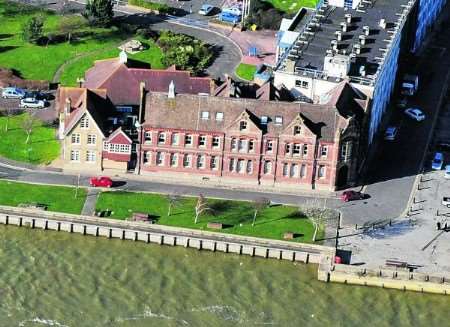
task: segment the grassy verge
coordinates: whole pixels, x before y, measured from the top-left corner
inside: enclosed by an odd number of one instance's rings
[[[75,86],[77,85],[76,81],[78,77],[84,77],[85,71],[93,66],[95,61],[105,59],[118,57],[120,50],[115,46],[80,58],[69,64],[65,67],[60,79],[61,84],[67,86]],[[138,38],[146,47],[146,50],[135,54],[128,54],[129,58],[150,64],[151,68],[158,69],[166,68],[161,61],[163,55],[161,49],[151,40],[145,40]]]
[[[75,198],[75,188],[67,187],[55,186],[37,185],[5,181],[0,181],[0,205],[17,206],[22,203],[34,203],[45,204],[48,208],[49,211],[61,212],[75,214],[80,214],[86,198],[86,190],[82,188],[79,188],[77,198]]]
[[[282,239],[284,233],[288,231],[296,233],[297,237],[292,241],[311,243],[314,230],[313,226],[307,217],[299,213],[297,208],[288,206],[273,206],[262,210],[258,215],[254,227],[252,223],[254,210],[251,203],[247,202],[207,199],[208,206],[214,210],[214,214],[201,215],[198,223],[194,224],[196,198],[182,198],[177,206],[173,208],[172,214],[168,216],[169,201],[165,195],[124,192],[101,192],[95,210],[112,210],[111,218],[122,219],[130,217],[133,212],[143,212],[155,217],[158,224],[204,230],[210,230],[206,227],[208,222],[219,222],[227,226],[219,232],[272,239]]]
[[[11,117],[8,122],[8,118],[4,116],[0,118],[0,156],[14,160],[36,164],[47,164],[54,160],[59,155],[59,145],[55,135],[56,132],[54,128],[45,126],[42,121],[35,120],[33,130],[29,141],[27,145],[26,142],[27,135],[22,126],[25,119],[27,119],[28,113],[24,113],[19,115]],[[8,125],[8,131],[5,131],[7,123]]]
[[[257,69],[255,65],[253,65],[241,63],[236,69],[236,75],[242,79],[251,81],[254,79],[254,75]]]
[[[318,0],[264,0],[270,3],[276,8],[282,11],[290,13],[294,13],[298,11],[301,7],[305,7],[314,8],[318,2]]]
[[[148,9],[159,12],[161,14],[165,14],[169,12],[171,8],[168,5],[156,2],[154,2],[143,0],[130,0],[127,2],[131,5]]]

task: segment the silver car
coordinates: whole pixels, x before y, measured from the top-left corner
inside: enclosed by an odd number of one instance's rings
[[[35,108],[40,109],[45,108],[46,104],[43,100],[38,100],[34,98],[25,98],[20,101],[20,107],[23,108]]]
[[[407,116],[419,122],[424,120],[425,119],[425,115],[420,109],[416,108],[409,108],[404,111],[404,112]]]

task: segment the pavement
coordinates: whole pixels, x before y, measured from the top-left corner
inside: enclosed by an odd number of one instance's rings
[[[96,204],[98,197],[98,196],[101,192],[101,189],[95,188],[89,188],[88,191],[84,205],[82,210],[81,215],[88,216],[93,216],[95,213]]]

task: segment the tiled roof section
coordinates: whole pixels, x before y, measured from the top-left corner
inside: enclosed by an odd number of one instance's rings
[[[314,133],[324,140],[334,140],[337,129],[347,127],[347,119],[341,116],[333,106],[302,103],[291,103],[275,101],[267,101],[251,99],[241,99],[207,96],[185,95],[177,95],[175,99],[169,99],[165,93],[153,93],[147,95],[145,118],[145,125],[154,128],[195,130],[204,131],[226,132],[227,128],[236,120],[241,113],[247,110],[263,132],[274,136],[278,135],[300,114],[308,128]],[[210,111],[209,120],[200,119],[202,111]],[[275,116],[283,116],[283,124],[279,125],[274,124]],[[214,120],[216,112],[223,112],[223,121]],[[267,125],[261,124],[261,116],[268,116],[269,120]]]
[[[94,67],[86,72],[85,81],[85,87],[93,89],[103,88],[108,90],[108,95],[112,102],[117,105],[121,104],[126,105],[138,105],[140,96],[139,87],[140,82],[146,82],[146,90],[157,92],[168,92],[169,84],[173,81],[175,85],[175,92],[181,94],[194,94],[203,93],[210,94],[213,87],[213,82],[210,78],[196,77],[191,77],[189,71],[178,71],[171,67],[166,70],[160,70],[136,68],[130,68],[125,65],[120,63],[117,59],[110,59],[96,62]]]
[[[348,82],[344,80],[329,92],[329,99],[327,105],[335,107],[339,112],[342,116],[347,118],[354,115],[362,116],[365,109],[364,102],[367,101],[367,97],[358,90],[352,87]],[[363,106],[360,105],[363,104]]]
[[[132,144],[132,141],[128,136],[122,129],[122,127],[119,127],[105,140],[110,143],[121,144]]]

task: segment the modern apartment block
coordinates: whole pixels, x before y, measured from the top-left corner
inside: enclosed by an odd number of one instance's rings
[[[372,143],[378,131],[383,117],[395,88],[400,57],[416,53],[420,49],[427,34],[447,0],[321,0],[314,11],[303,9],[292,19],[283,21],[278,35],[277,64],[274,75],[274,85],[285,85],[301,102],[320,103],[321,97],[344,80],[365,94],[370,100],[371,104],[367,113],[370,117],[367,132],[367,146]]]

